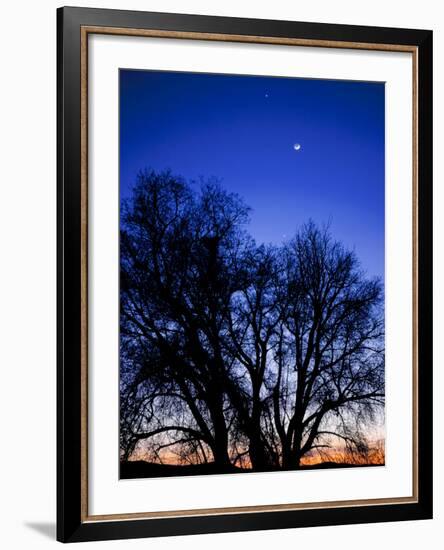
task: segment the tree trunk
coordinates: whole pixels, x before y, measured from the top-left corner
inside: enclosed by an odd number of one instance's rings
[[[212,449],[215,463],[224,469],[231,469],[232,466],[228,452],[228,432],[223,412],[223,400],[222,396],[216,396],[210,407],[210,413],[213,425],[214,433],[214,442]]]
[[[270,458],[264,443],[259,433],[256,432],[250,436],[249,450],[249,454],[252,466],[253,470],[262,471],[270,468]]]

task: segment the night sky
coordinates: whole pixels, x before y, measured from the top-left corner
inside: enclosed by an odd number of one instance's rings
[[[238,193],[252,209],[249,230],[258,243],[267,242],[278,244],[292,237],[299,226],[310,218],[320,224],[329,222],[334,237],[355,250],[369,276],[384,276],[384,83],[375,83],[287,78],[120,70],[120,174],[121,196],[128,197],[139,169],[150,168],[159,171],[167,169],[188,179],[216,176],[224,188]]]

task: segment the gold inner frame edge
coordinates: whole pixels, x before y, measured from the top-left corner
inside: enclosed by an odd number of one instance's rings
[[[340,508],[358,506],[374,506],[388,504],[409,504],[418,502],[418,289],[418,47],[409,45],[289,38],[213,33],[93,26],[81,26],[81,193],[81,391],[81,523],[106,521],[190,517],[215,515],[244,514],[326,508]],[[230,507],[98,515],[89,515],[88,506],[88,38],[90,34],[112,35],[247,43],[381,51],[404,52],[412,54],[412,206],[413,265],[412,269],[413,291],[412,295],[413,313],[412,325],[413,333],[413,354],[412,377],[413,384],[412,407],[413,411],[412,426],[412,480],[413,496],[372,499],[329,501],[320,502]]]

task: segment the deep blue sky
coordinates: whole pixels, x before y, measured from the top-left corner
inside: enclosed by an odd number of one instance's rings
[[[121,196],[128,196],[139,170],[146,167],[161,171],[167,169],[188,179],[212,176],[220,178],[224,187],[241,195],[252,209],[249,231],[257,241],[279,243],[290,238],[301,224],[311,218],[318,223],[331,222],[332,235],[354,249],[368,275],[384,276],[384,83],[372,83],[286,78],[120,70],[120,166]],[[293,149],[295,143],[302,145],[298,152]]]

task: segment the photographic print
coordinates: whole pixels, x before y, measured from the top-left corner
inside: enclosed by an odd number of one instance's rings
[[[385,464],[384,439],[384,83],[133,70],[120,72],[120,478],[131,478],[257,472],[287,470],[381,466]]]

